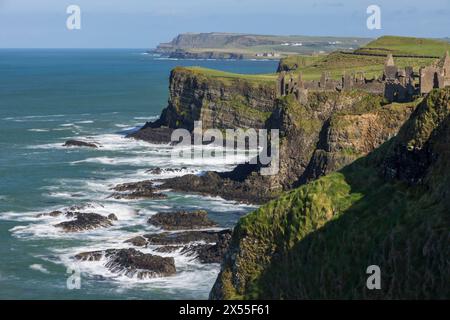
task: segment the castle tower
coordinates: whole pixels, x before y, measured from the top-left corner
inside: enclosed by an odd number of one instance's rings
[[[303,89],[305,88],[305,84],[303,80],[303,76],[301,72],[300,72],[298,76],[298,81],[297,85],[298,89]]]
[[[385,64],[386,67],[391,66],[395,66],[395,64],[394,59],[392,54],[388,54],[387,57]]]
[[[284,71],[282,71],[279,75],[277,79],[277,96],[280,97],[285,96],[286,92],[285,93],[286,88],[285,83],[285,78],[286,72]]]
[[[449,51],[447,51],[445,55],[442,59],[439,65],[441,69],[441,74],[443,82],[442,87],[445,87],[450,86],[450,58]]]
[[[396,66],[395,65],[394,59],[392,54],[388,54],[387,58],[385,63],[384,74],[383,76],[384,80],[395,80],[397,75],[398,70]]]

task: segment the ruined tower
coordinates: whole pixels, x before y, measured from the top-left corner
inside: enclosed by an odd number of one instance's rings
[[[277,79],[277,97],[281,97],[285,95],[286,93],[286,89],[285,78],[286,72],[284,71],[282,71],[279,75]]]

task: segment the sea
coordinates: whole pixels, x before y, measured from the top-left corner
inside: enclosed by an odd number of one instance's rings
[[[240,217],[254,210],[254,206],[236,203],[219,198],[167,191],[168,198],[159,200],[124,200],[110,198],[111,188],[120,183],[168,178],[189,173],[201,174],[208,170],[227,171],[236,165],[215,160],[196,162],[171,160],[171,145],[157,145],[126,138],[126,134],[140,128],[145,122],[157,119],[162,109],[167,106],[170,69],[175,67],[193,65],[233,72],[253,74],[275,72],[277,61],[227,60],[177,60],[154,56],[141,49],[0,49],[0,299],[206,299],[220,269],[220,264],[201,264],[195,259],[177,252],[157,254],[174,257],[177,270],[175,276],[141,279],[111,273],[103,262],[75,261],[74,256],[79,252],[130,247],[124,241],[134,236],[162,231],[146,223],[149,217],[158,212],[205,209],[220,228],[232,228]],[[36,215],[74,206],[88,206],[88,211],[105,215],[113,213],[119,218],[112,227],[76,233],[65,233],[53,226],[66,218]],[[61,146],[68,139],[83,139],[98,142],[102,148],[93,149]],[[158,167],[162,169],[161,175],[151,174],[148,170]],[[151,248],[141,249],[144,253],[153,253]],[[182,169],[176,172],[164,170],[170,168]]]

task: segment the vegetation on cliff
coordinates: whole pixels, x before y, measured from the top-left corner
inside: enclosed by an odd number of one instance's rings
[[[448,283],[450,278],[449,243],[450,174],[448,170],[450,155],[450,89],[434,90],[416,109],[397,135],[372,153],[339,171],[316,180],[287,193],[241,219],[234,231],[231,245],[222,266],[222,270],[211,292],[211,298],[222,299],[242,298],[297,299],[307,298],[326,299],[338,298],[387,299],[411,299],[450,298]],[[381,269],[381,290],[368,290],[366,286],[366,268],[371,265],[378,265]]]

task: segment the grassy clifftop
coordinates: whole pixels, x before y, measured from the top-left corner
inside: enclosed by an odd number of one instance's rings
[[[243,80],[248,81],[249,84],[261,85],[270,84],[274,84],[276,79],[276,74],[244,74],[232,73],[218,70],[199,67],[193,66],[195,67],[177,67],[173,70],[179,73],[189,73],[198,77],[199,79],[221,81],[225,85],[229,85],[235,83],[236,81]]]
[[[450,213],[450,175],[448,169],[450,154],[450,89],[432,92],[419,106],[397,136],[366,157],[360,159],[343,169],[289,192],[241,219],[234,231],[231,247],[223,264],[222,270],[211,293],[211,298],[222,299],[240,298],[245,299],[263,298],[274,299],[330,299],[334,298],[357,299],[377,299],[381,298],[408,299],[450,298],[450,289],[447,284],[450,277],[449,245]],[[366,286],[366,267],[377,264],[381,269],[381,290],[368,290]]]

